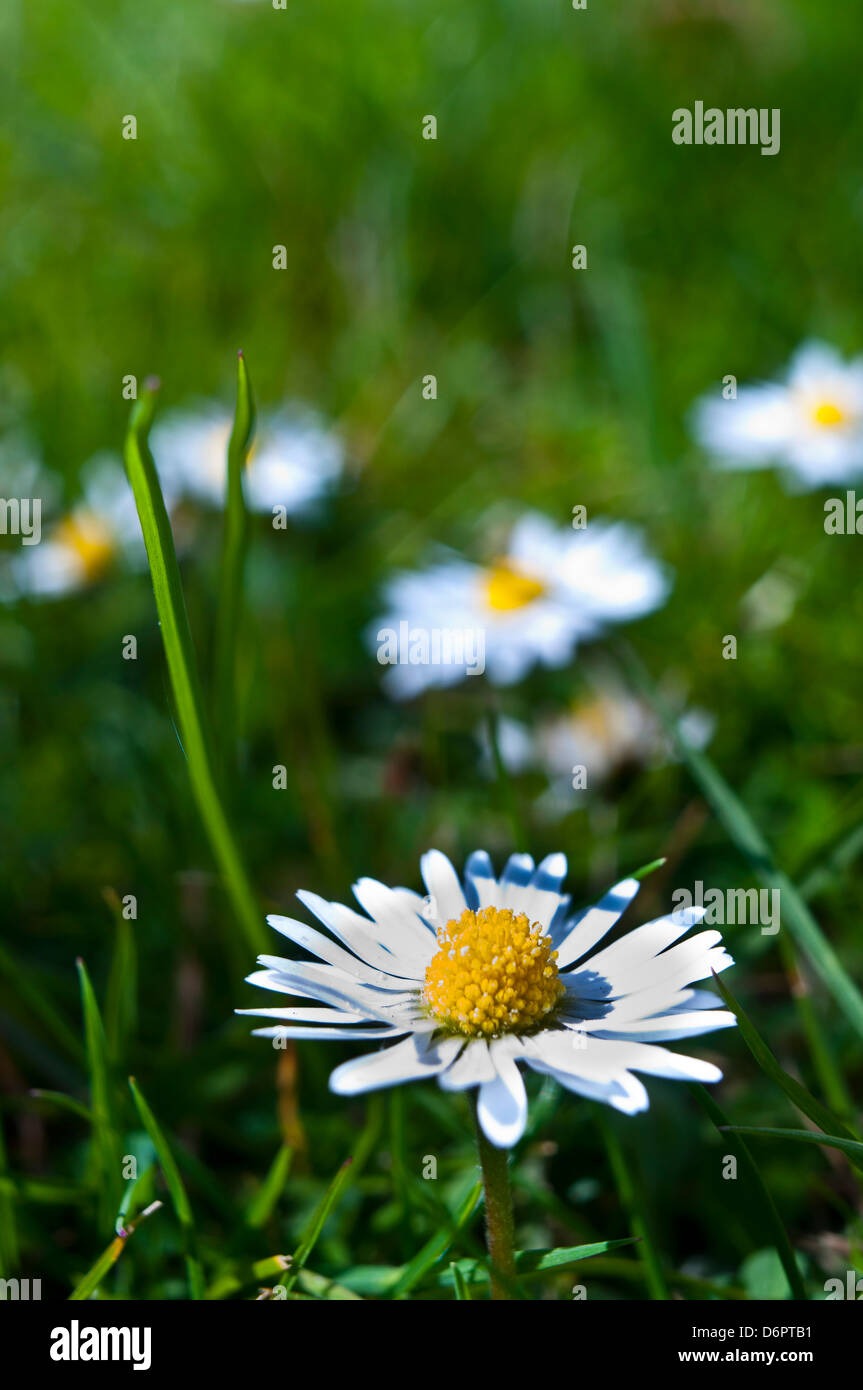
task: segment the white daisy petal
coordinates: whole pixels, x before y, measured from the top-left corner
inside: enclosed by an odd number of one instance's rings
[[[352,1095],[387,1086],[438,1075],[457,1054],[462,1045],[461,1039],[447,1039],[433,1046],[426,1038],[412,1035],[390,1048],[356,1058],[337,1067],[331,1074],[329,1081],[330,1089],[340,1095]]]
[[[569,923],[557,946],[558,952],[558,969],[564,969],[579,960],[597,944],[617,922],[639,890],[640,882],[634,878],[628,878],[615,885],[596,906],[586,909]]]
[[[287,917],[271,914],[266,918],[269,924],[287,938],[325,961],[366,984],[385,989],[403,990],[404,979],[368,965],[357,957],[349,953],[312,927]]]
[[[241,1009],[233,1010],[236,1014],[274,1018],[285,1022],[304,1023],[337,1023],[344,1025],[369,1022],[368,1015],[352,1013],[340,1009],[324,1007],[315,1008],[288,1006],[286,1007],[268,1007]]]
[[[327,1027],[276,1025],[252,1030],[252,1036],[275,1038],[295,1039],[314,1039],[330,1041],[346,1041],[359,1042],[401,1037],[410,1030],[406,1027],[398,1028],[371,1028],[358,1031],[349,1027]]]
[[[611,1061],[630,1069],[661,1077],[711,1083],[721,1080],[722,1074],[718,1068],[707,1062],[670,1051],[652,1043],[601,1041],[595,1045],[603,1049],[603,1054]]]
[[[633,975],[647,961],[655,957],[701,921],[707,909],[703,907],[695,907],[688,909],[682,909],[636,928],[619,940],[606,947],[590,959],[590,968],[612,977],[618,964]]]
[[[437,850],[430,850],[421,858],[421,873],[438,918],[442,924],[452,920],[458,920],[466,909],[467,905],[461,883],[455,869],[446,855]]]
[[[387,929],[394,943],[393,950],[401,950],[403,946],[425,955],[426,965],[435,949],[435,939],[428,927],[417,914],[409,909],[393,890],[371,878],[363,878],[353,885],[353,892],[359,903],[377,924]]]
[[[316,894],[301,889],[296,896],[318,919],[354,953],[378,969],[409,979],[420,979],[425,970],[425,947],[421,950],[392,932],[383,933],[378,925],[351,908],[336,902],[328,902]]]
[[[672,947],[634,971],[628,967],[618,968],[611,981],[615,994],[653,988],[663,984],[670,989],[677,989],[694,982],[709,978],[713,970],[719,972],[734,963],[721,944],[721,933],[710,929]]]
[[[518,1142],[524,1131],[527,1118],[527,1098],[523,1080],[513,1057],[513,1049],[508,1044],[513,1040],[504,1038],[492,1044],[489,1050],[496,1074],[495,1080],[480,1083],[477,1110],[478,1118],[486,1136],[498,1149],[511,1147]]]
[[[319,998],[322,1002],[337,1005],[343,1004],[351,1012],[367,1012],[370,1016],[388,1021],[387,1006],[411,1002],[412,994],[407,992],[399,994],[382,991],[374,991],[349,977],[333,967],[302,962],[293,962],[283,958],[263,956],[258,959],[274,971],[279,986],[286,992],[292,992],[290,987],[296,985],[301,996]]]
[[[468,1040],[462,1052],[451,1065],[440,1076],[439,1083],[444,1090],[459,1090],[495,1080],[497,1073],[491,1057],[488,1044],[482,1039]]]
[[[606,1027],[595,1026],[589,1030],[592,1037],[645,1041],[671,1041],[702,1034],[733,1026],[737,1022],[732,1012],[717,1009],[648,1019]]]

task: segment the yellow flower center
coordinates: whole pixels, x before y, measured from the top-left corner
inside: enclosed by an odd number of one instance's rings
[[[545,592],[545,585],[540,581],[518,571],[505,560],[501,560],[494,563],[487,572],[486,581],[486,598],[489,606],[496,611],[511,611],[519,609],[531,603]]]
[[[99,517],[87,512],[80,512],[72,516],[65,517],[57,526],[55,535],[60,544],[73,551],[81,565],[84,577],[89,583],[98,580],[109,568],[114,558],[116,547],[110,529]]]
[[[427,967],[422,999],[430,1015],[440,1020],[449,1032],[470,1036],[496,1036],[508,1033],[529,1033],[551,1013],[565,992],[549,937],[539,924],[531,924],[526,914],[515,915],[511,910],[488,907],[476,912],[466,909],[458,920],[450,920],[436,932],[439,949]]]
[[[846,418],[845,412],[833,402],[825,401],[818,404],[813,413],[813,418],[818,425],[832,427],[843,424]]]

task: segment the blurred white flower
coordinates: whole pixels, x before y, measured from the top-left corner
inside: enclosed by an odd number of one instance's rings
[[[9,567],[12,595],[51,598],[80,589],[103,578],[120,559],[140,565],[146,556],[133,494],[121,464],[112,455],[98,455],[85,466],[81,473],[82,499],[64,516],[48,527],[39,544],[23,547],[13,555]]]
[[[283,506],[288,515],[305,515],[341,474],[344,458],[341,442],[305,407],[289,407],[271,416],[259,419],[244,477],[244,494],[250,511],[268,512]],[[151,446],[163,487],[216,508],[224,506],[227,474],[227,448],[232,426],[231,417],[220,407],[209,402],[196,410],[170,413],[151,431]]]
[[[380,649],[382,631],[411,633],[411,651],[401,650],[383,680],[395,698],[408,698],[429,686],[453,686],[470,672],[468,661],[455,657],[435,663],[416,655],[412,633],[455,632],[481,635],[486,674],[493,683],[506,686],[518,681],[536,664],[559,668],[569,662],[581,640],[598,637],[607,625],[645,615],[662,604],[670,588],[664,568],[646,551],[639,534],[626,525],[597,519],[582,530],[558,527],[544,515],[530,512],[517,520],[504,554],[483,567],[450,553],[424,571],[396,573],[386,586],[387,611],[366,633],[371,647]]]
[[[742,386],[734,399],[705,397],[695,404],[692,427],[699,443],[727,468],[760,468],[774,464],[783,465],[794,489],[806,490],[863,474],[863,356],[846,362],[837,351],[827,344],[814,341],[803,344],[792,358],[784,382]]]
[[[598,688],[596,694],[576,702],[567,712],[539,720],[534,729],[507,717],[499,719],[497,729],[498,746],[505,769],[515,775],[534,768],[545,773],[552,785],[556,798],[570,805],[575,769],[586,769],[586,790],[605,782],[626,766],[657,767],[677,758],[671,741],[646,702],[620,688]],[[695,707],[680,715],[677,725],[686,742],[699,750],[707,746],[716,725],[713,715]],[[487,730],[479,730],[485,769],[494,773]]]

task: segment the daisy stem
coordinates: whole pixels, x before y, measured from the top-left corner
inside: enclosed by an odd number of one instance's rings
[[[491,1262],[490,1279],[492,1300],[512,1299],[515,1276],[514,1225],[511,1187],[508,1168],[508,1152],[493,1145],[485,1134],[478,1117],[475,1098],[473,1106],[478,1151],[483,1184],[487,1246]]]

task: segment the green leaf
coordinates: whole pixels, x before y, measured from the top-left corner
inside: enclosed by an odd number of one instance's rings
[[[800,1083],[783,1069],[721,977],[714,973],[714,982],[728,1008],[735,1013],[742,1036],[754,1058],[763,1071],[780,1087],[796,1107],[817,1125],[828,1133],[836,1131],[852,1141],[855,1136],[831,1111],[820,1102]],[[855,1165],[863,1169],[863,1165],[858,1159]]]
[[[774,1201],[746,1144],[742,1139],[737,1139],[735,1144],[749,1171],[760,1198],[776,1251],[784,1270],[793,1299],[806,1301],[808,1296],[799,1271],[796,1259]],[[700,1085],[692,1085],[690,1089],[709,1116],[718,1131],[724,1132],[732,1128],[723,1112],[706,1089]]]
[[[641,664],[629,648],[624,648],[624,659],[636,684],[652,706],[674,742],[684,762],[731,839],[750,864],[755,874],[766,887],[779,889],[783,920],[838,1005],[859,1034],[863,1038],[863,997],[822,932],[803,897],[789,877],[776,866],[767,842],[747,810],[704,753],[690,746],[681,734],[678,725]]]
[[[132,411],[124,452],[125,465],[133,490],[144,538],[170,680],[193,794],[238,920],[250,947],[257,953],[266,948],[266,935],[259,910],[218,794],[212,766],[196,662],[170,524],[147,440],[154,413],[158,383],[150,380]]]
[[[340,1282],[345,1286],[360,1294],[375,1297],[389,1294],[398,1282],[404,1271],[405,1266],[395,1266],[373,1265],[365,1266],[357,1265],[340,1275]]]
[[[302,1269],[298,1275],[298,1284],[303,1291],[317,1299],[327,1301],[362,1301],[361,1296],[354,1291],[339,1283],[306,1269]]]
[[[243,490],[243,476],[254,432],[255,410],[251,384],[244,356],[241,351],[238,355],[237,394],[233,426],[228,446],[227,487],[215,644],[214,713],[216,738],[221,752],[221,765],[226,774],[232,763],[236,752],[238,682],[237,653],[242,621],[242,593],[247,531],[247,514]]]
[[[780,1301],[787,1298],[788,1286],[784,1270],[775,1250],[771,1247],[753,1252],[742,1261],[739,1272],[740,1281],[750,1299],[759,1300]]]
[[[515,1265],[517,1277],[536,1277],[546,1273],[570,1268],[585,1259],[637,1242],[641,1238],[633,1236],[609,1241],[604,1241],[570,1247],[521,1251],[515,1253]],[[449,1287],[453,1286],[455,1270],[470,1284],[489,1281],[488,1267],[482,1262],[470,1259],[463,1259],[450,1264],[449,1269],[440,1273],[438,1284]]]
[[[282,1192],[289,1173],[293,1154],[289,1145],[283,1145],[279,1150],[261,1188],[249,1205],[246,1215],[246,1224],[253,1229],[258,1229],[264,1226],[269,1218]]]
[[[184,1247],[191,1297],[196,1300],[203,1297],[204,1288],[200,1265],[194,1250],[194,1220],[192,1211],[178,1167],[164,1134],[134,1078],[130,1076],[129,1085],[137,1110],[155,1149],[184,1238]]]
[[[782,1138],[806,1144],[833,1147],[843,1152],[860,1166],[863,1161],[863,1142],[839,1136],[782,1128],[755,1127],[726,1124],[722,1128],[732,1133],[752,1135],[762,1137]]]

